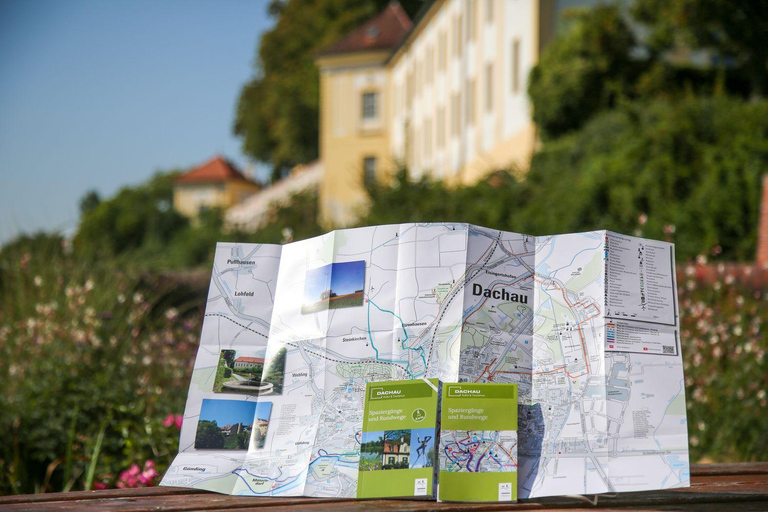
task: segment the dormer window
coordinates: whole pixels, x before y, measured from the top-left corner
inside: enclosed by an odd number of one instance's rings
[[[366,32],[367,39],[374,40],[379,36],[380,32],[379,28],[375,26],[369,26]]]
[[[366,92],[362,94],[362,117],[363,121],[369,121],[374,120],[378,118],[378,92]]]

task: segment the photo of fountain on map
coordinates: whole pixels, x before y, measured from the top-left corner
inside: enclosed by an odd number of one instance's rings
[[[306,274],[303,303],[301,309],[301,314],[309,314],[330,309],[357,307],[363,305],[363,300],[365,277],[365,260],[335,263],[309,270]]]
[[[217,393],[235,393],[253,396],[261,396],[282,393],[282,387],[285,363],[285,348],[282,348],[272,360],[268,368],[264,369],[266,348],[254,351],[247,351],[227,349],[221,351],[214,380],[213,391]]]

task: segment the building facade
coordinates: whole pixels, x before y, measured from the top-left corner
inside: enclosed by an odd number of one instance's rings
[[[384,441],[382,459],[382,466],[409,466],[410,446],[402,437],[398,439]]]
[[[242,356],[236,358],[233,364],[233,369],[238,370],[257,368],[263,367],[264,362],[263,358]]]
[[[173,200],[174,208],[180,213],[188,217],[194,218],[207,209],[219,208],[226,209],[242,202],[260,190],[261,186],[244,175],[230,162],[221,156],[217,156],[198,167],[192,169],[175,179],[173,193]]]
[[[498,168],[526,169],[538,141],[526,92],[528,76],[546,43],[552,39],[560,10],[580,3],[572,0],[565,7],[557,0],[435,0],[413,24],[397,2],[389,5],[386,10],[322,52],[317,59],[320,75],[320,154],[325,170],[319,193],[321,220],[326,226],[349,226],[366,207],[365,182],[390,179],[399,166],[405,166],[415,178],[427,175],[454,183],[472,184]]]

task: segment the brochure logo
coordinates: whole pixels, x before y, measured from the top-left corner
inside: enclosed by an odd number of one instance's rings
[[[426,413],[423,408],[418,408],[413,411],[412,415],[412,419],[417,422],[419,422],[423,421],[426,417]]]
[[[371,400],[387,398],[397,398],[402,396],[402,390],[398,389],[386,389],[379,387],[373,387],[371,390],[371,394],[370,398]]]

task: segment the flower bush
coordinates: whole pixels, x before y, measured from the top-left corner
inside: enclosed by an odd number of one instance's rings
[[[765,331],[768,320],[768,292],[738,284],[734,269],[719,265],[715,267],[714,280],[702,280],[696,275],[705,258],[700,263],[687,265],[678,277],[679,298],[688,413],[689,439],[692,461],[751,461],[768,459],[768,438],[765,434],[768,429],[768,336]],[[755,270],[746,267],[747,274]]]
[[[145,275],[105,262],[83,262],[62,251],[36,251],[17,253],[5,251],[0,262],[0,426],[0,493],[40,492],[122,485],[152,485],[176,452],[183,408],[200,327],[202,296],[196,292],[194,300],[174,288],[165,287]],[[135,464],[143,464],[138,476],[133,468]]]

